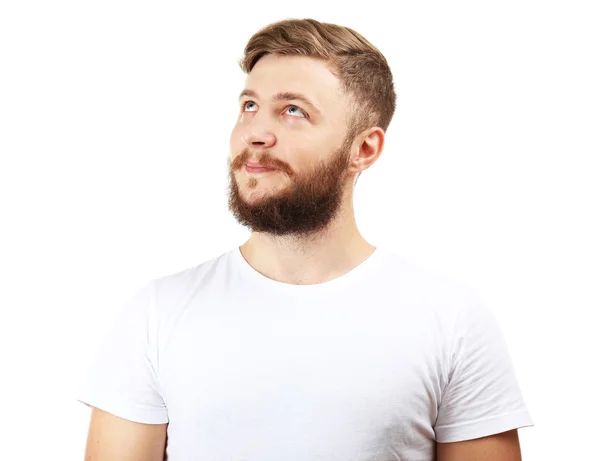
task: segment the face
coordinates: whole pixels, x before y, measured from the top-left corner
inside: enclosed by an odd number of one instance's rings
[[[352,140],[348,137],[346,117],[347,97],[341,91],[338,80],[321,60],[303,56],[288,56],[266,55],[259,60],[247,78],[243,96],[240,100],[240,111],[230,139],[228,204],[230,210],[238,222],[254,232],[262,232],[278,236],[305,237],[318,234],[339,214],[353,177],[348,171]],[[247,171],[247,162],[258,163],[274,169],[264,172]]]

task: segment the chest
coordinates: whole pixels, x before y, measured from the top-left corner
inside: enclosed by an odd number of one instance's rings
[[[240,309],[221,305],[188,311],[171,330],[167,348],[162,352],[160,373],[169,414],[185,407],[187,413],[223,415],[227,414],[259,418],[261,414],[311,419],[329,414],[344,415],[349,418],[371,411],[385,411],[392,401],[399,405],[408,400],[412,406],[431,404],[431,376],[436,373],[435,339],[426,332],[418,319],[384,314],[374,309],[310,309],[299,306],[278,306],[273,308],[247,303]]]

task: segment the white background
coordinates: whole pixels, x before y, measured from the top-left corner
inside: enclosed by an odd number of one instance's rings
[[[394,73],[399,103],[380,159],[359,179],[355,196],[356,218],[362,234],[371,244],[384,246],[477,287],[498,314],[535,427],[519,430],[524,460],[577,460],[597,457],[598,380],[599,242],[600,18],[592,1],[400,2],[367,1],[330,6],[325,2],[141,2],[123,1],[5,1],[0,8],[0,144],[1,256],[0,381],[2,400],[0,423],[2,460],[82,460],[90,410],[74,399],[79,379],[118,304],[149,280],[199,264],[243,243],[250,234],[227,211],[226,196],[228,143],[245,77],[237,64],[247,40],[262,26],[281,19],[310,17],[355,28],[384,53]]]

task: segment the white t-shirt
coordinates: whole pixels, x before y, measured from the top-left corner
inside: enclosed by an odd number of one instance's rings
[[[180,272],[153,280],[124,303],[102,342],[78,390],[77,400],[131,421],[154,424],[168,423],[166,454],[169,461],[389,461],[393,460],[434,461],[435,443],[461,441],[534,425],[523,399],[504,339],[494,315],[474,289],[379,247],[365,262],[339,278],[316,285],[294,285],[271,280],[247,264],[238,247],[216,258]]]

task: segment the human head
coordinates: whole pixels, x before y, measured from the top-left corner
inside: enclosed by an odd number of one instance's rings
[[[350,95],[351,107],[348,108],[348,136],[353,139],[360,132],[372,126],[379,126],[386,133],[397,105],[392,74],[386,59],[380,51],[357,32],[347,27],[329,23],[323,23],[313,19],[286,19],[266,26],[252,36],[245,47],[244,54],[238,65],[248,75],[260,59],[267,54],[274,54],[286,56],[308,56],[324,60],[334,75],[339,79],[342,91]]]
[[[350,28],[309,19],[287,19],[266,26],[251,37],[238,64],[247,75],[246,88],[256,93],[242,100],[239,119],[231,134],[230,173],[230,207],[240,222],[256,230],[282,235],[316,232],[329,223],[339,210],[350,179],[375,161],[383,146],[383,136],[389,125],[394,112],[396,99],[391,72],[384,56],[362,36]],[[371,143],[378,154],[349,171],[351,156],[364,143]],[[248,177],[244,166],[247,160],[281,168],[276,172]],[[284,102],[270,100],[276,93],[291,93],[306,95],[319,109],[314,110],[297,99]],[[239,181],[255,192],[253,201],[243,199]],[[302,117],[290,116],[287,111],[291,107]],[[314,213],[316,204],[321,212],[320,218],[310,222],[318,213]],[[295,228],[303,219],[308,221],[301,230]],[[236,181],[235,173],[240,170]],[[246,110],[251,103],[252,110]],[[302,115],[308,113],[308,120]]]

